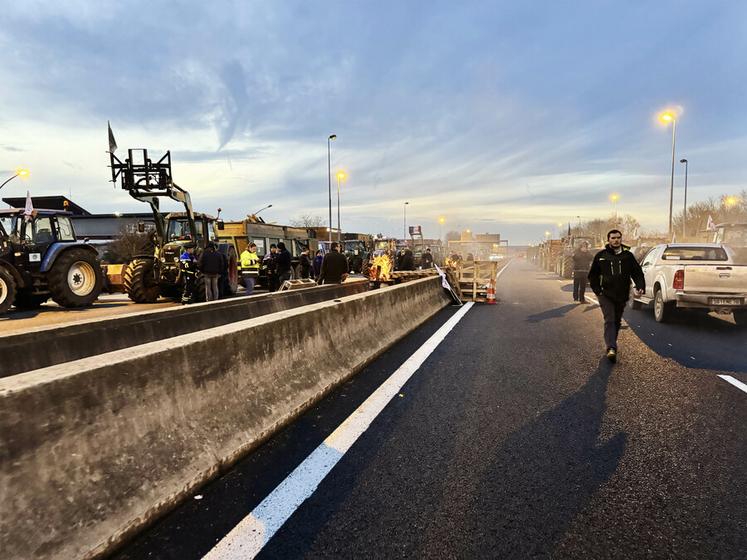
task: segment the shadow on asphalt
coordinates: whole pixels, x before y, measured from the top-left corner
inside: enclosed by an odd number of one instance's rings
[[[582,511],[601,485],[608,481],[617,468],[626,448],[627,434],[621,431],[605,442],[599,442],[600,429],[606,406],[606,391],[613,367],[602,357],[597,369],[582,388],[555,407],[511,435],[496,451],[493,460],[481,475],[480,491],[470,509],[470,517],[465,528],[473,537],[470,542],[474,550],[465,551],[464,558],[507,558],[552,557],[554,549],[563,537],[577,514]]]
[[[42,314],[57,313],[80,313],[96,309],[113,308],[131,305],[127,302],[115,302],[111,303],[95,303],[93,306],[77,308],[71,308],[49,307],[43,305],[40,308],[32,310],[19,310],[13,309],[5,316],[1,320],[16,320],[33,318]]]
[[[531,323],[538,323],[547,319],[559,318],[563,316],[578,305],[577,303],[572,303],[553,309],[536,314],[528,316],[526,320]]]

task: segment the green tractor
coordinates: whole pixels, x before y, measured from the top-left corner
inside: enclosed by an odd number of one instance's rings
[[[121,278],[121,288],[136,303],[155,303],[159,297],[180,299],[184,285],[184,279],[180,267],[179,258],[187,244],[195,244],[197,259],[209,243],[213,243],[224,258],[226,264],[221,289],[224,295],[234,295],[238,288],[237,255],[234,246],[229,243],[219,243],[217,234],[222,223],[215,217],[193,211],[190,194],[172,181],[170,151],[155,162],[148,157],[147,149],[130,149],[124,163],[111,152],[112,181],[116,183],[119,178],[122,187],[135,199],[149,204],[153,213],[156,228],[153,234],[154,253],[137,255],[120,270],[114,268],[108,273],[111,285],[116,285],[114,278]],[[186,211],[169,213],[165,216],[160,212],[159,203],[160,198],[168,198],[182,203]],[[204,301],[204,278],[198,272],[194,292],[194,301]]]

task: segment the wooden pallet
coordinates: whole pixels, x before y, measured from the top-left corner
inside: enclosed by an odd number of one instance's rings
[[[462,301],[483,302],[487,302],[487,290],[489,285],[495,282],[497,274],[499,269],[506,265],[506,261],[464,261],[456,271],[457,279]]]

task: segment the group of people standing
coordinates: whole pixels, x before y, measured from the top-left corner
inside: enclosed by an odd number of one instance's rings
[[[198,259],[195,255],[196,244],[190,243],[185,245],[179,259],[180,271],[183,277],[182,303],[190,303],[201,298],[202,294],[195,294],[197,284],[197,272],[199,271],[204,279],[205,301],[211,301],[219,299],[225,293],[228,274],[228,259],[224,254],[218,251],[216,245],[210,241]]]

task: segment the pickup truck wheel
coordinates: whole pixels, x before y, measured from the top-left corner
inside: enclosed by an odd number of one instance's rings
[[[740,326],[747,326],[747,310],[733,310],[733,317],[736,324]]]
[[[16,294],[16,285],[13,276],[8,272],[2,268],[0,268],[0,313],[4,313],[10,308],[14,301]]]
[[[103,286],[103,274],[97,258],[91,251],[80,249],[71,249],[66,251],[58,257],[48,276],[49,289],[54,301],[63,307],[70,308],[89,306],[98,298]]]
[[[666,322],[670,319],[674,312],[673,302],[665,302],[663,298],[662,290],[657,290],[654,299],[654,312],[655,320],[660,323]]]

